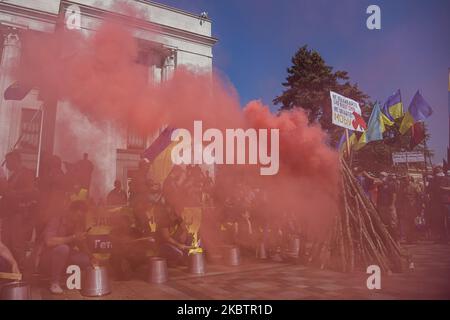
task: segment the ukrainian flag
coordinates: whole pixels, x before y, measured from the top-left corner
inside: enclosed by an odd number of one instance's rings
[[[363,148],[367,143],[367,141],[366,132],[363,132],[357,141],[354,145],[353,148],[357,151]]]
[[[348,150],[347,148],[347,144],[345,132],[344,132],[341,137],[338,143],[337,148],[338,149],[340,154],[343,155]],[[351,149],[353,146],[357,141],[356,133],[355,132],[351,133],[352,132],[350,129],[349,136],[349,148]]]
[[[387,101],[383,104],[382,111],[387,117],[390,121],[394,121],[396,119],[400,118],[404,115],[403,106],[400,89],[398,89],[398,90],[388,97]]]
[[[154,183],[159,183],[161,186],[169,174],[173,166],[173,163],[171,157],[171,152],[173,148],[178,142],[171,140],[171,136],[175,129],[168,127],[161,132],[161,133],[156,139],[144,152],[142,156],[148,160],[151,164],[149,168],[149,174]]]
[[[429,104],[425,100],[418,90],[412,100],[407,112],[404,117],[399,130],[401,134],[405,134],[413,125],[416,122],[423,121],[431,115],[433,111]]]
[[[354,138],[358,141],[354,143],[353,148],[357,151],[361,149],[368,143],[372,141],[383,140],[383,133],[386,129],[386,125],[390,126],[394,124],[386,115],[382,112],[378,103],[376,103],[373,108],[371,115],[368,122],[368,127],[366,131],[362,133],[358,140],[357,136]]]
[[[378,103],[376,103],[373,108],[368,124],[368,127],[365,133],[365,142],[367,143],[372,141],[383,140],[383,133],[386,129],[385,125],[392,126],[394,123],[382,112]]]

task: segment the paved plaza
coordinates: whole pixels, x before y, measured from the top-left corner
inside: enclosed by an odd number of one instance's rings
[[[81,296],[77,290],[67,291],[62,295],[51,295],[46,288],[33,288],[33,299],[189,299],[344,299],[450,299],[450,245],[436,244],[428,242],[423,242],[416,245],[406,246],[413,255],[415,266],[415,271],[381,276],[381,290],[368,290],[366,286],[366,280],[368,276],[364,273],[340,273],[296,264],[278,263],[270,261],[244,261],[239,267],[230,267],[217,264],[207,264],[207,274],[201,276],[189,274],[185,268],[169,268],[169,281],[163,284],[150,284],[142,280],[120,281],[113,281],[113,292],[109,295],[99,298],[88,298]]]

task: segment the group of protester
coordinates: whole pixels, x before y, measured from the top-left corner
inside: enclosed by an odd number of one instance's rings
[[[253,256],[263,250],[272,260],[279,261],[289,258],[289,244],[293,238],[307,238],[306,227],[295,213],[281,208],[274,220],[269,211],[267,190],[249,182],[244,178],[237,183],[234,179],[231,186],[225,186],[220,176],[213,177],[197,165],[185,166],[174,166],[162,183],[155,182],[148,175],[150,164],[142,160],[132,176],[125,192],[120,181],[116,180],[113,189],[105,196],[106,200],[95,203],[89,195],[93,165],[86,154],[76,163],[63,163],[58,156],[44,156],[38,177],[23,165],[20,154],[14,151],[6,155],[6,167],[9,172],[8,179],[0,180],[0,272],[11,272],[29,275],[36,273],[48,276],[51,293],[63,293],[61,285],[67,265],[76,264],[83,267],[105,263],[98,258],[89,238],[88,216],[97,216],[112,208],[115,213],[109,223],[108,241],[113,242],[108,261],[117,278],[128,279],[145,263],[149,256],[157,255],[166,258],[169,265],[186,265],[189,253],[204,251],[207,257],[212,257],[223,245],[238,245],[242,254]],[[395,239],[413,242],[417,240],[421,229],[437,241],[447,241],[450,185],[450,172],[444,174],[441,167],[435,167],[432,175],[424,177],[424,182],[415,180],[411,175],[399,176],[382,172],[377,177],[355,167],[355,175],[367,196],[377,208],[383,221]],[[201,212],[201,228],[193,229],[194,221],[185,218],[186,207],[193,212]]]
[[[50,279],[50,290],[54,293],[62,293],[60,282],[68,264],[77,264],[83,267],[94,261],[94,257],[83,252],[89,252],[85,245],[86,234],[83,223],[88,207],[87,201],[76,200],[81,194],[86,193],[89,188],[93,166],[86,153],[77,163],[65,163],[65,172],[61,160],[58,156],[43,155],[39,178],[35,178],[35,173],[24,166],[19,152],[13,151],[6,155],[5,164],[9,174],[8,179],[0,179],[0,272],[8,272],[21,273],[27,277],[36,272],[46,273]]]
[[[447,243],[449,230],[450,208],[450,171],[444,173],[442,167],[435,166],[431,175],[426,175],[418,182],[412,175],[406,174],[401,176],[391,173],[381,172],[376,176],[368,173],[360,168],[354,168],[355,175],[365,193],[377,209],[383,222],[387,227],[394,239],[410,243],[414,243],[421,237],[443,243]]]
[[[109,208],[122,208],[109,222],[111,228],[108,237],[113,244],[108,261],[117,278],[128,279],[152,255],[164,256],[170,265],[186,264],[189,253],[203,251],[211,256],[221,246],[228,244],[239,245],[243,254],[255,255],[257,248],[261,243],[267,247],[267,252],[275,259],[281,259],[280,252],[288,234],[293,235],[296,231],[293,215],[280,215],[278,219],[269,223],[267,211],[267,195],[261,190],[242,181],[226,191],[211,177],[208,171],[203,171],[198,165],[174,167],[163,183],[157,183],[148,177],[149,163],[142,161],[129,181],[127,191],[123,190],[121,182],[115,180],[113,189],[106,195],[106,201],[94,202],[89,195],[93,165],[86,154],[76,163],[62,162],[58,156],[43,156],[39,177],[23,165],[20,153],[13,151],[6,156],[6,167],[10,176],[0,182],[1,209],[0,271],[19,273],[30,276],[37,273],[49,277],[49,288],[52,293],[62,293],[61,283],[65,274],[65,269],[70,263],[83,267],[102,263],[92,246],[87,221],[89,215],[98,215]],[[185,208],[199,209],[202,213],[202,229],[192,230],[192,222],[183,216]]]

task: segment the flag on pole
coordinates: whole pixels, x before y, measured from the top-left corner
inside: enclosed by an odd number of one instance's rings
[[[404,134],[417,122],[423,121],[431,115],[433,111],[429,104],[425,100],[418,90],[412,100],[408,109],[403,119],[399,130],[401,134]]]
[[[31,87],[17,81],[16,81],[7,88],[4,93],[4,98],[5,100],[9,100],[20,101],[24,99],[31,90],[32,89]]]
[[[176,129],[168,127],[161,132],[161,133],[151,145],[143,152],[142,156],[148,160],[151,164],[149,168],[149,174],[154,182],[162,184],[169,174],[173,166],[171,155],[172,148],[179,142],[171,140],[172,134]]]
[[[347,147],[346,135],[344,131],[343,133],[339,141],[338,140],[337,148],[339,152],[341,155],[345,153],[348,150]],[[357,141],[356,133],[350,130],[349,133],[349,148],[351,149],[352,147]]]
[[[376,103],[373,108],[368,124],[368,128],[365,133],[366,143],[373,141],[382,140],[383,138],[383,133],[386,129],[386,125],[392,126],[393,122],[382,112],[378,103]]]
[[[416,146],[420,144],[425,138],[425,132],[424,123],[422,122],[415,122],[411,128],[411,132],[410,149],[412,149]]]
[[[363,148],[367,143],[367,141],[366,132],[363,132],[359,138],[360,139],[356,138],[357,140],[358,141],[354,144],[353,149],[357,151]]]
[[[400,89],[398,89],[398,90],[388,97],[382,108],[382,112],[386,115],[389,120],[393,121],[396,119],[400,118],[404,115],[403,106]]]

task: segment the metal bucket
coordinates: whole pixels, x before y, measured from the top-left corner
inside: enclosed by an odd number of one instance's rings
[[[26,282],[22,281],[15,281],[4,285],[3,286],[1,290],[1,300],[30,300],[31,298],[31,289],[30,285]]]
[[[111,286],[109,277],[107,269],[105,266],[97,266],[93,267],[89,267],[83,270],[82,275],[82,285],[81,294],[84,296],[101,296],[106,295],[111,293]]]
[[[150,257],[149,260],[149,269],[148,282],[157,283],[163,283],[167,281],[168,279],[168,274],[167,263],[165,259],[158,257]]]
[[[257,258],[262,259],[267,259],[267,255],[266,248],[264,243],[261,243],[257,249],[257,253],[256,254]]]
[[[298,255],[300,251],[300,238],[296,237],[291,239],[290,238],[289,245],[289,252],[294,253],[292,254]]]
[[[240,252],[239,247],[235,246],[225,246],[223,249],[223,254],[224,264],[232,266],[236,266],[240,265]]]
[[[204,257],[202,253],[194,253],[190,255],[189,256],[189,271],[190,273],[199,274],[204,274],[205,272],[205,266]]]

